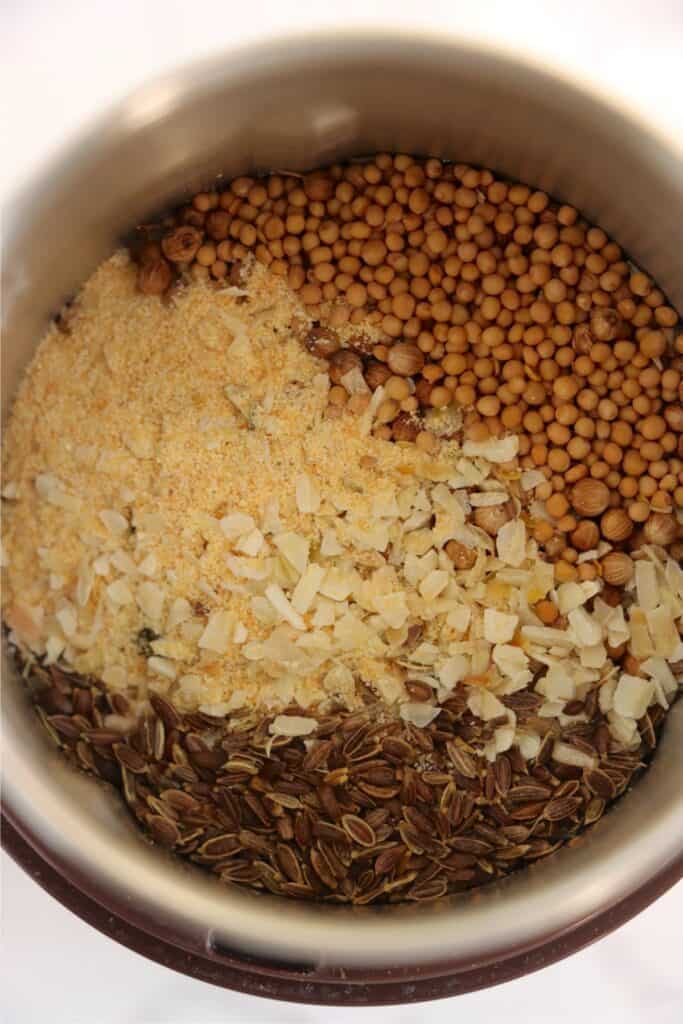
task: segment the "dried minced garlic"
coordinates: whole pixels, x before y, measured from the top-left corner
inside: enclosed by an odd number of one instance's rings
[[[541,735],[516,728],[516,716],[501,699],[533,684],[542,701],[537,715],[568,725],[582,718],[563,709],[596,687],[614,735],[627,746],[637,744],[636,721],[653,701],[667,707],[677,686],[669,665],[683,658],[676,622],[683,613],[683,571],[648,551],[637,566],[629,615],[600,601],[598,582],[554,584],[552,567],[540,560],[516,499],[512,516],[493,537],[473,523],[473,509],[499,508],[510,500],[508,467],[518,453],[516,437],[462,446],[443,442],[436,455],[371,437],[372,418],[382,398],[379,387],[361,416],[325,417],[329,378],[300,342],[301,310],[292,294],[260,268],[253,272],[246,293],[195,283],[178,292],[169,306],[139,294],[126,254],[118,254],[98,269],[78,298],[68,335],[50,329],[21,385],[5,441],[4,617],[18,643],[44,658],[145,698],[150,691],[164,693],[183,709],[223,715],[245,706],[278,712],[295,700],[304,709],[334,698],[354,708],[363,682],[417,727],[435,720],[441,702],[464,683],[471,712],[494,727],[485,752],[492,758],[515,743],[525,758],[535,756]],[[629,641],[643,661],[644,678],[618,673],[606,649]],[[548,628],[535,616],[533,605],[550,594],[566,621],[566,628]],[[271,731],[284,735],[311,732],[313,719],[278,716]],[[453,540],[474,552],[470,569],[456,570],[445,548]],[[433,698],[416,703],[404,685],[409,680],[427,685]]]

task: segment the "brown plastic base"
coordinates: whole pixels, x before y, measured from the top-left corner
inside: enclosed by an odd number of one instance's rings
[[[254,996],[309,1004],[357,1006],[399,1004],[451,997],[510,981],[552,964],[610,933],[638,913],[683,877],[683,856],[638,891],[595,918],[533,950],[482,968],[450,970],[446,964],[441,976],[413,979],[407,967],[368,971],[354,970],[351,977],[340,970],[337,979],[322,979],[302,971],[230,955],[218,959],[188,952],[138,928],[85,895],[43,859],[2,815],[2,846],[35,882],[65,907],[104,934],[132,950],[162,965],[199,980]]]

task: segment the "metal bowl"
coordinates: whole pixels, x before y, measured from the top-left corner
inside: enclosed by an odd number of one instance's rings
[[[683,160],[673,141],[657,135],[618,106],[546,71],[491,50],[433,37],[366,33],[308,36],[260,44],[181,69],[145,87],[91,126],[8,207],[6,220],[4,388],[5,410],[50,316],[73,293],[131,224],[221,173],[230,176],[250,170],[309,168],[354,154],[397,149],[479,163],[534,185],[578,207],[612,234],[659,282],[674,303],[683,305],[680,253],[683,248]],[[120,802],[92,780],[69,769],[40,733],[24,693],[7,665],[4,690],[4,815],[20,835],[13,848],[24,864],[40,855],[70,892],[73,906],[90,920],[93,906],[121,924],[120,936],[136,949],[135,934],[146,935],[150,954],[168,963],[164,950],[176,950],[175,964],[223,985],[311,1001],[378,1002],[430,998],[523,973],[602,935],[683,874],[683,703],[671,710],[654,764],[628,795],[580,841],[522,872],[471,894],[446,898],[435,904],[356,909],[299,903],[225,887],[144,842]]]

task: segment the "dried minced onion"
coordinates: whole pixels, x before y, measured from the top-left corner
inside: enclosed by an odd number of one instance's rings
[[[609,728],[612,735],[618,742],[628,749],[634,748],[639,742],[639,735],[637,723],[634,719],[621,715],[615,710],[610,710],[607,715]]]
[[[320,492],[314,481],[309,474],[301,474],[296,478],[295,485],[295,493],[297,505],[300,512],[304,514],[313,514],[317,513],[320,507]]]
[[[318,726],[317,719],[300,716],[282,715],[278,715],[269,726],[269,731],[272,736],[288,736],[293,737],[310,735]]]
[[[265,596],[273,606],[276,612],[297,630],[306,630],[306,625],[302,617],[292,606],[285,593],[279,585],[272,583],[266,587]]]
[[[256,524],[252,516],[238,512],[224,516],[219,522],[220,528],[225,536],[229,540],[234,540],[250,532],[255,529]]]
[[[129,524],[127,519],[122,514],[115,510],[109,509],[105,509],[98,514],[101,521],[110,532],[114,534],[122,534],[127,532],[129,528]]]
[[[418,588],[420,594],[426,601],[430,601],[436,598],[445,588],[449,581],[449,575],[445,570],[434,569],[427,574],[420,582]]]
[[[552,757],[557,763],[569,766],[589,769],[595,767],[597,763],[597,758],[592,756],[568,743],[561,741],[556,741],[553,746]]]
[[[641,560],[635,563],[635,581],[638,606],[644,611],[653,611],[660,602],[660,597],[655,565],[650,562]]]
[[[522,520],[512,520],[502,525],[497,533],[496,546],[499,558],[505,563],[514,567],[519,567],[524,561],[526,554],[526,529]]]
[[[508,496],[506,492],[498,491],[485,491],[481,492],[471,492],[468,497],[472,508],[481,507],[489,507],[504,504],[508,500]]]
[[[327,571],[324,567],[311,562],[300,578],[291,596],[291,603],[294,610],[302,615],[309,611],[318,592]]]
[[[536,757],[539,752],[541,745],[541,739],[536,733],[517,730],[515,737],[515,743],[524,759],[530,760]]]
[[[383,595],[377,595],[373,600],[374,607],[388,625],[393,629],[400,629],[406,622],[410,614],[410,610],[404,592],[394,592],[394,593]]]
[[[613,697],[613,707],[615,711],[624,717],[638,720],[645,714],[654,696],[654,684],[652,680],[623,673],[619,679]]]
[[[528,469],[521,474],[520,483],[522,490],[526,491],[531,490],[540,485],[546,483],[546,478],[542,471],[535,469]]]
[[[416,702],[407,702],[400,705],[400,715],[403,720],[410,723],[418,728],[424,728],[437,718],[441,710],[440,708],[426,703]]]
[[[491,463],[503,463],[511,461],[517,454],[519,450],[519,438],[515,435],[510,435],[506,437],[479,442],[465,441],[462,450],[464,455],[473,458],[482,458]]]
[[[239,537],[235,545],[235,550],[245,554],[250,557],[254,557],[260,553],[264,545],[264,534],[257,528]]]
[[[127,583],[122,579],[118,579],[111,583],[106,589],[106,593],[109,599],[116,605],[126,605],[133,603],[133,595],[131,590]]]
[[[584,609],[579,607],[571,610],[568,614],[568,621],[577,646],[584,647],[591,647],[601,642],[602,636],[602,629],[599,622],[591,615],[587,613]]]
[[[484,721],[488,721],[499,717],[506,714],[506,710],[505,706],[493,693],[482,687],[472,687],[467,701],[467,705],[472,714]]]
[[[303,574],[308,563],[310,543],[308,539],[299,534],[292,532],[285,532],[274,536],[273,541],[276,546],[286,560],[296,569],[299,574]]]
[[[669,658],[673,658],[675,652],[680,644],[680,636],[674,619],[669,609],[661,604],[653,610],[646,612],[647,625],[653,644],[653,653],[658,656]]]
[[[493,644],[505,644],[512,640],[515,634],[519,620],[517,615],[504,613],[491,608],[486,608],[484,612],[483,622],[484,626],[484,638],[489,642]]]
[[[192,608],[189,602],[184,598],[176,598],[171,604],[167,618],[166,627],[169,631],[191,618],[192,614]]]
[[[161,676],[169,680],[175,680],[177,673],[177,669],[173,662],[165,658],[154,655],[147,659],[147,665],[149,670],[153,673]]]
[[[576,686],[574,680],[561,663],[551,665],[545,675],[535,685],[536,692],[543,694],[550,700],[570,701],[576,696]]]
[[[229,647],[234,626],[234,615],[230,611],[221,610],[211,613],[206,626],[199,639],[198,646],[203,649],[219,654],[226,653]]]
[[[156,623],[160,621],[163,611],[166,595],[165,590],[153,582],[145,581],[138,586],[136,596],[137,603],[144,615]]]

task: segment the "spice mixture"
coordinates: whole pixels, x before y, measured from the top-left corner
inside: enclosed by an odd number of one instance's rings
[[[235,179],[223,192],[203,192],[104,264],[47,334],[21,385],[4,444],[3,616],[47,730],[76,763],[120,788],[133,814],[155,840],[210,868],[223,879],[292,896],[359,903],[431,899],[490,880],[551,852],[596,820],[651,756],[659,728],[683,678],[683,336],[663,295],[602,232],[544,194],[467,166],[384,155],[310,174]]]

